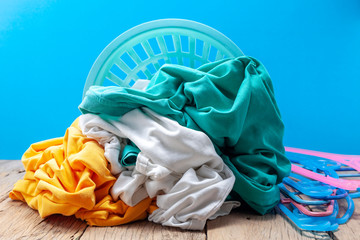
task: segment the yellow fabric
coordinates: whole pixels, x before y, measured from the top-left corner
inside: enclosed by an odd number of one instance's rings
[[[78,211],[75,215],[79,219],[86,220],[89,225],[102,226],[111,226],[124,224],[138,220],[145,219],[147,215],[158,208],[155,203],[149,197],[143,200],[134,207],[130,207],[125,204],[121,201],[113,202],[111,196],[108,195],[94,206],[93,210],[87,210],[83,209]]]
[[[87,221],[90,225],[107,226],[117,225],[147,218],[147,213],[154,211],[157,207],[154,201],[149,198],[145,199],[134,207],[130,207],[120,200],[116,202],[112,201],[109,191],[116,179],[110,172],[107,166],[107,161],[104,156],[104,150],[95,140],[85,137],[78,126],[78,118],[67,130],[64,138],[57,138],[32,144],[28,150],[23,154],[22,161],[26,171],[24,179],[18,181],[9,195],[11,199],[24,201],[32,208],[38,210],[41,217],[46,217],[52,214],[73,215]]]

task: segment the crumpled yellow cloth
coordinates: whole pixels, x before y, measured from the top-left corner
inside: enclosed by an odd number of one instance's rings
[[[42,218],[46,217],[53,214],[60,214],[68,216],[75,214],[76,217],[86,221],[89,225],[106,226],[119,225],[146,218],[148,214],[157,209],[156,203],[149,198],[145,199],[134,207],[130,207],[120,200],[114,202],[109,194],[109,191],[116,179],[110,172],[108,168],[108,163],[105,157],[103,148],[94,140],[83,135],[78,125],[78,119],[76,119],[72,125],[68,128],[64,137],[52,139],[32,144],[22,157],[22,161],[26,171],[24,179],[18,181],[9,195],[11,199],[24,201],[32,208],[37,210]]]

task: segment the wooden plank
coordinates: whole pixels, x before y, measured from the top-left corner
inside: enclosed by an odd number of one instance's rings
[[[0,160],[0,181],[9,176],[14,174],[14,172],[23,173],[25,172],[22,162],[18,160]]]
[[[81,239],[93,240],[106,239],[135,239],[140,240],[144,239],[149,240],[182,240],[186,239],[197,240],[205,240],[206,236],[205,231],[190,231],[182,230],[177,228],[169,227],[164,227],[158,224],[146,221],[142,221],[119,226],[109,227],[91,227],[87,228],[83,235]]]
[[[8,195],[14,184],[18,179],[22,178],[24,174],[23,167],[20,161],[15,161],[0,161],[0,190],[1,188],[0,197],[0,239],[73,239],[80,238],[87,226],[85,223],[73,217],[67,217],[59,215],[54,215],[44,219],[40,217],[37,211],[31,209],[27,204],[20,201],[14,201],[9,198]]]
[[[0,160],[0,203],[9,197],[8,196],[8,195],[11,190],[18,179],[22,178],[25,173],[25,171],[21,161],[15,160]]]
[[[0,175],[0,179],[3,175],[3,173],[13,170],[15,168],[21,167],[23,170],[23,165],[21,161],[19,160],[0,160],[0,171],[1,169]]]
[[[24,173],[23,167],[21,161],[10,161],[0,160],[0,239],[110,239],[114,238],[119,239],[214,239],[318,239],[359,239],[358,234],[360,227],[360,216],[358,212],[355,212],[349,222],[340,226],[338,231],[329,233],[323,232],[318,233],[298,230],[292,223],[274,212],[263,216],[258,215],[243,208],[233,211],[229,216],[219,217],[218,219],[208,222],[206,230],[202,231],[187,231],[176,228],[166,227],[146,221],[142,221],[121,226],[107,227],[89,227],[83,222],[73,217],[69,217],[58,215],[54,215],[42,220],[36,211],[29,208],[25,203],[18,201],[14,201],[8,198],[8,194],[17,180],[23,177]],[[345,201],[341,199],[340,206],[340,216],[344,213],[347,206]],[[354,199],[355,205],[355,210],[360,208],[360,199]]]
[[[250,212],[243,209],[235,209],[230,215],[218,218],[212,221],[208,221],[207,228],[207,240],[218,240],[225,239],[223,240],[238,239],[236,240],[245,239],[259,239],[263,240],[272,239],[313,239],[330,239],[329,235],[325,232],[319,233],[304,231],[299,230],[288,221],[280,215],[274,212],[261,216],[253,212]]]
[[[87,226],[85,223],[73,217],[69,217],[58,215],[54,215],[42,220],[37,211],[31,209],[25,203],[18,201],[14,201],[8,198],[0,204],[0,210],[1,214],[0,223],[0,239],[73,239],[80,238]]]
[[[360,199],[353,199],[354,201],[355,206],[355,210],[352,216],[349,221],[345,224],[339,226],[339,230],[331,234],[332,235],[334,239],[348,240],[349,239],[359,239],[360,237],[360,215],[359,211],[360,207]],[[341,199],[342,200],[339,200],[340,211],[339,212],[339,216],[342,216],[345,212],[347,208],[347,204],[345,200]]]

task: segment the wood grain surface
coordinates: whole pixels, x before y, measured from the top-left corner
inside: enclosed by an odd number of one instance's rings
[[[302,231],[298,229],[289,221],[274,211],[264,216],[260,216],[255,213],[242,208],[235,210],[228,216],[220,217],[207,223],[206,228],[202,231],[187,231],[175,228],[166,227],[146,221],[142,221],[119,226],[109,227],[92,227],[87,225],[82,221],[75,218],[58,215],[54,215],[43,219],[39,216],[38,212],[28,207],[26,203],[11,200],[8,195],[16,181],[24,176],[24,170],[21,162],[12,160],[0,160],[0,239],[87,239],[92,239],[96,240],[101,239],[147,239],[151,240],[160,239],[167,239],[171,240],[184,239],[204,240],[259,239],[263,240],[272,239],[324,239],[360,239],[360,217],[357,211],[360,207],[360,203],[359,199],[354,199],[355,205],[355,212],[349,222],[340,226],[338,231],[334,232],[318,232]],[[341,201],[341,210],[340,214],[344,214],[346,207],[346,201]]]

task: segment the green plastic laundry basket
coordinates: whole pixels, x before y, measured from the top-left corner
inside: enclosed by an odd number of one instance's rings
[[[84,89],[83,98],[87,90],[93,85],[107,86],[108,85],[117,85],[127,87],[132,86],[137,79],[150,79],[161,66],[166,63],[176,64],[196,68],[203,64],[229,57],[235,57],[244,55],[237,45],[224,35],[218,31],[210,27],[200,23],[188,20],[178,19],[164,19],[149,22],[139,25],[125,32],[112,41],[102,52],[96,60],[91,69],[87,78]]]

